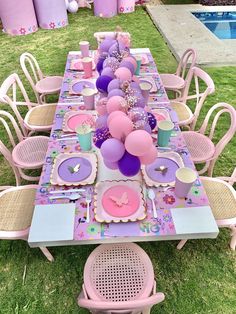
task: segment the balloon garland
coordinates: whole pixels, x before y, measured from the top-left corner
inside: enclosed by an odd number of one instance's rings
[[[107,37],[100,44],[98,49],[99,55],[96,67],[99,75],[95,85],[100,93],[100,98],[96,106],[99,116],[96,123],[96,130],[94,134],[94,143],[100,150],[106,166],[111,169],[118,169],[124,175],[128,177],[136,175],[140,170],[141,164],[150,164],[157,158],[157,151],[155,147],[150,133],[156,126],[156,120],[153,114],[146,111],[144,99],[136,77],[134,76],[137,66],[136,59],[131,54],[129,48],[125,46],[123,42],[118,39],[114,39]]]

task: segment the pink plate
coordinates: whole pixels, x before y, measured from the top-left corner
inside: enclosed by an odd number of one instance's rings
[[[95,219],[99,222],[104,222],[108,223],[113,222],[124,222],[141,220],[146,217],[146,212],[144,204],[143,194],[142,189],[139,182],[135,181],[106,181],[97,183],[95,190]]]
[[[149,64],[149,60],[147,54],[142,54],[142,65],[145,65]]]
[[[80,110],[78,111],[70,111],[65,114],[63,122],[62,130],[65,132],[75,132],[75,128],[80,125],[85,124],[87,124],[91,126],[91,128],[94,128],[95,122],[95,118],[94,114],[91,113],[84,110]]]
[[[140,202],[139,200],[139,196],[136,191],[124,185],[118,185],[110,188],[111,189],[106,190],[102,197],[102,204],[105,211],[109,214],[115,217],[126,217],[131,215],[135,213],[139,207]]]

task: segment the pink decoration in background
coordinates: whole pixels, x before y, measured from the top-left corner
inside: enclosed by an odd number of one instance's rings
[[[106,18],[110,18],[116,15],[117,15],[117,0],[94,0],[94,15],[99,17]]]
[[[44,29],[53,29],[63,27],[67,25],[68,25],[67,11],[66,8],[65,0],[34,0],[34,4],[35,10],[37,17],[38,22],[40,27]]]
[[[14,0],[0,0],[0,6],[1,18],[2,22],[5,32],[11,35],[26,35],[34,32],[38,30],[38,26],[34,9],[33,0],[22,0],[18,1]]]
[[[118,0],[118,13],[131,13],[135,11],[135,0]]]

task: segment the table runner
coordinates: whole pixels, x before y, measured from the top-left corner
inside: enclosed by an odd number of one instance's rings
[[[78,244],[83,241],[102,240],[110,239],[114,237],[127,237],[134,238],[141,237],[144,239],[147,235],[149,237],[168,236],[175,235],[176,233],[170,209],[175,208],[192,207],[208,205],[208,200],[199,178],[192,187],[188,198],[184,199],[180,199],[175,196],[174,188],[170,188],[166,190],[162,188],[154,188],[157,197],[155,201],[158,211],[158,219],[152,218],[152,209],[150,200],[146,199],[147,212],[147,216],[145,220],[138,222],[102,224],[95,222],[92,203],[90,210],[90,224],[86,223],[86,207],[85,198],[81,198],[75,202],[76,208],[74,227],[74,240]],[[63,133],[62,128],[62,124],[64,116],[67,112],[85,109],[80,96],[75,99],[67,98],[68,85],[73,79],[82,78],[82,73],[78,72],[75,73],[69,70],[71,60],[80,56],[77,54],[69,54],[67,60],[63,84],[60,96],[59,105],[57,106],[54,123],[51,133],[45,164],[43,168],[36,197],[36,205],[69,203],[68,199],[49,201],[49,192],[56,190],[66,190],[70,187],[59,187],[50,185],[50,174],[55,157],[59,154],[65,152],[80,152],[80,147],[77,140],[58,140]],[[168,109],[173,122],[177,122],[177,117],[175,112],[171,109],[167,95],[162,84],[154,61],[150,52],[148,52],[149,65],[141,66],[141,76],[144,77],[148,76],[153,78],[157,85],[157,92],[151,95],[149,99],[149,103],[153,108],[164,107]],[[179,153],[183,160],[185,165],[194,169],[194,167],[179,127],[176,125],[174,134],[171,138],[170,145],[171,149]],[[94,186],[86,186],[85,188],[94,189]],[[94,79],[98,75],[94,72]]]

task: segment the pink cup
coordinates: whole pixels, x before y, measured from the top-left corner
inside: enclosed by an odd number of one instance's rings
[[[141,90],[142,96],[144,97],[146,105],[148,102],[150,91],[152,88],[152,84],[150,82],[146,81],[145,82],[144,80],[140,82],[139,85],[139,86]]]
[[[82,59],[82,61],[84,72],[84,78],[91,78],[92,76],[92,71],[93,73],[92,66],[92,58],[88,57],[86,57]]]
[[[175,191],[176,196],[180,198],[186,198],[193,184],[196,180],[197,179],[197,175],[195,171],[193,169],[185,167],[181,167],[183,168],[179,168],[176,172]]]
[[[84,102],[86,110],[94,110],[95,108],[95,95],[96,93],[94,89],[90,88],[84,88],[81,92],[81,93],[83,97]]]
[[[87,41],[82,41],[78,44],[80,45],[80,50],[83,58],[85,57],[89,57],[89,42]]]

